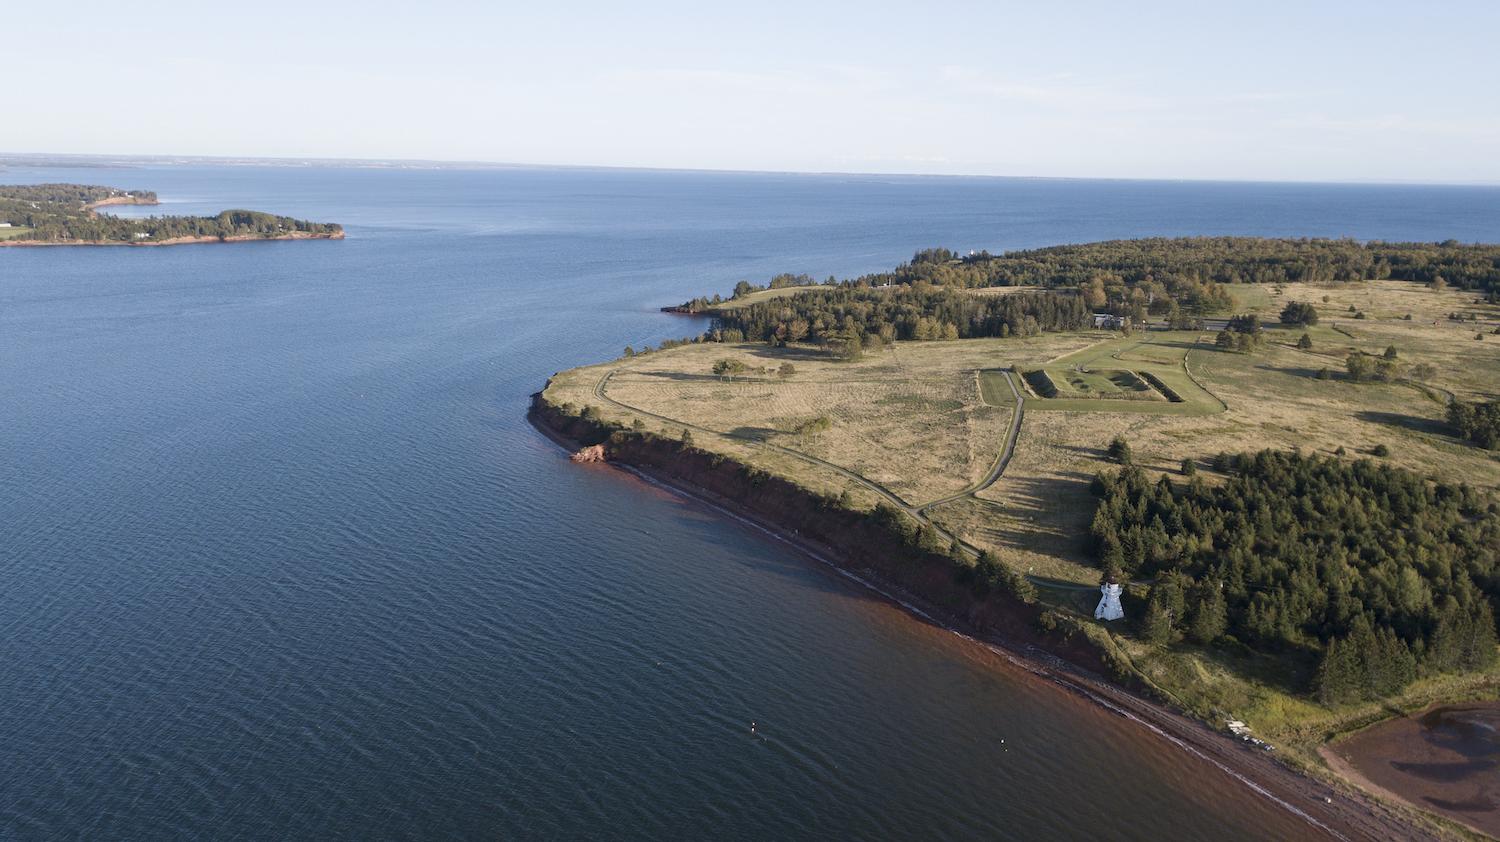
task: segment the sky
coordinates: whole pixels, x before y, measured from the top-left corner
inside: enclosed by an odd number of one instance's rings
[[[575,165],[787,171],[1250,180],[1500,183],[1500,2],[1160,2],[820,3],[816,2],[676,3],[280,2],[194,4],[84,1],[11,4],[0,18],[7,68],[0,108],[0,152],[405,159]]]

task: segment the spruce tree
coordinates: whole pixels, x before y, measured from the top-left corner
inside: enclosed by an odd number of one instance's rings
[[[1324,653],[1317,670],[1314,682],[1314,693],[1319,702],[1328,706],[1355,701],[1361,697],[1361,693],[1357,662],[1348,644],[1337,639],[1330,639],[1325,646]]]
[[[1173,638],[1173,632],[1171,616],[1166,608],[1157,601],[1150,601],[1141,623],[1141,635],[1144,640],[1155,645],[1164,645],[1170,643]]]
[[[1011,594],[1026,604],[1034,604],[1038,597],[1036,588],[1033,582],[1022,572],[1006,566],[1008,587]]]
[[[1228,623],[1227,606],[1222,590],[1216,582],[1203,582],[1196,589],[1196,599],[1188,631],[1190,638],[1196,642],[1205,645],[1210,644],[1226,631]]]

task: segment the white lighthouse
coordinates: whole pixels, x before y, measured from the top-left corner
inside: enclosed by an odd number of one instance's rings
[[[1100,588],[1102,596],[1094,614],[1094,618],[1108,621],[1122,619],[1124,615],[1120,600],[1122,585],[1112,582],[1106,582],[1101,584]]]

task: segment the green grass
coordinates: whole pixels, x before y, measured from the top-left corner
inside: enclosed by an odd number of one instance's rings
[[[979,383],[982,400],[990,406],[996,406],[1009,407],[1014,405],[1015,399],[1014,393],[1007,383],[1011,376],[1009,372],[1001,370],[981,370],[979,374]]]
[[[1108,413],[1131,413],[1157,415],[1183,415],[1188,416],[1212,414],[1223,410],[1216,405],[1208,407],[1192,402],[1176,402],[1145,400],[1121,400],[1078,398],[1053,398],[1027,401],[1027,409],[1054,411]]]
[[[16,227],[14,228],[0,229],[0,240],[19,239],[23,238],[31,233],[33,229],[26,227]]]
[[[1114,395],[1121,391],[1106,377],[1104,372],[1057,369],[1052,369],[1046,372],[1057,388],[1059,397],[1100,397]]]
[[[1056,388],[1058,398],[1079,398],[1133,400],[1159,400],[1161,396],[1132,371],[1121,369],[1088,370],[1088,371],[1054,368],[1045,370],[1046,375]]]
[[[1124,362],[1174,366],[1179,365],[1183,357],[1182,348],[1155,345],[1145,342],[1138,344],[1116,352],[1114,358]]]
[[[1235,313],[1257,313],[1264,317],[1267,312],[1274,309],[1270,293],[1265,287],[1257,284],[1227,284],[1223,287],[1228,291],[1234,303],[1233,308]]]
[[[1053,359],[1048,365],[1055,367],[1068,367],[1077,366],[1090,367],[1101,360],[1108,360],[1115,354],[1133,350],[1148,341],[1147,337],[1140,335],[1134,335],[1105,340],[1077,351]]]
[[[1053,360],[1040,374],[1057,389],[1055,397],[1045,397],[1045,381],[1037,391],[1042,398],[1028,403],[1028,407],[1041,410],[1135,413],[1165,415],[1204,415],[1222,412],[1224,407],[1216,397],[1195,383],[1183,369],[1183,362],[1192,350],[1203,347],[1197,332],[1152,332],[1107,340]],[[1172,401],[1138,378],[1141,372],[1149,372],[1175,393],[1182,400]]]

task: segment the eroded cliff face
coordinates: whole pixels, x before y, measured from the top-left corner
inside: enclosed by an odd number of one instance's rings
[[[978,636],[993,637],[1009,645],[1036,645],[1095,672],[1118,674],[1104,663],[1101,653],[1079,635],[1067,639],[1040,631],[1036,622],[1043,609],[997,593],[979,596],[969,584],[957,580],[951,559],[912,547],[864,513],[840,508],[833,501],[790,482],[719,455],[658,436],[608,427],[552,406],[540,394],[534,395],[529,416],[535,425],[581,449],[573,457],[574,462],[618,462],[692,491],[705,491],[774,528],[830,549],[831,560],[854,574],[895,591],[957,629]]]
[[[602,444],[596,444],[581,448],[571,455],[571,461],[578,463],[602,463],[607,461],[605,450]]]

